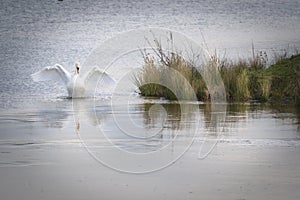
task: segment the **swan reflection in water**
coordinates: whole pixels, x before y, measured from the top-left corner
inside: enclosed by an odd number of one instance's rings
[[[80,123],[82,122],[87,123],[93,126],[100,125],[101,121],[105,119],[106,113],[104,112],[99,112],[94,109],[94,99],[87,99],[89,98],[81,99],[70,99],[62,97],[63,98],[58,98],[54,100],[45,100],[36,102],[36,110],[32,112],[36,119],[31,120],[36,123],[41,123],[41,125],[47,128],[52,128],[56,129],[57,128],[62,129],[66,128],[75,123],[80,129]],[[101,99],[97,101],[102,104],[102,107],[107,109],[109,108],[107,99]]]
[[[246,125],[249,118],[258,118],[262,113],[258,110],[263,110],[269,109],[263,106],[255,105],[227,105],[227,113],[216,112],[212,112],[211,104],[197,104],[200,114],[198,118],[195,117],[195,105],[187,104],[181,105],[176,103],[164,102],[146,102],[126,105],[121,103],[112,107],[110,97],[100,99],[61,99],[55,102],[46,102],[40,107],[48,109],[40,110],[38,115],[43,118],[41,122],[46,127],[63,129],[73,127],[76,134],[79,134],[84,141],[89,141],[88,145],[92,145],[102,144],[107,141],[106,145],[110,144],[127,151],[144,153],[153,151],[168,145],[176,145],[175,140],[184,139],[191,137],[200,140],[203,150],[205,156],[215,144],[217,140],[241,126]],[[281,117],[280,113],[276,115],[276,111],[269,108],[274,113],[274,117],[279,118]],[[224,122],[221,117],[226,114]],[[210,139],[205,141],[206,137]]]
[[[100,141],[109,140],[113,145],[133,151],[148,152],[171,143],[176,139],[181,139],[193,137],[197,128],[201,128],[197,135],[204,133],[206,129],[211,129],[209,133],[211,133],[213,138],[219,123],[214,121],[218,120],[214,115],[210,113],[210,106],[204,105],[169,103],[171,102],[149,102],[125,105],[121,103],[112,107],[110,97],[106,97],[101,99],[57,99],[57,101],[43,102],[39,106],[39,115],[44,126],[50,128],[57,128],[65,130],[73,126],[76,134],[80,134],[82,138],[88,140]],[[200,118],[195,118],[195,106],[200,109]],[[212,130],[214,125],[215,131]]]

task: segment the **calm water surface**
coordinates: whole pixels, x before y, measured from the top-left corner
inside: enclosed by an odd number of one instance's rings
[[[47,156],[34,158],[36,153],[30,155],[31,159],[24,157],[15,157],[10,154],[20,149],[36,148],[40,150],[44,148],[55,148],[59,145],[63,148],[85,145],[93,147],[116,147],[122,150],[134,153],[150,153],[166,148],[168,152],[173,152],[178,148],[180,152],[183,148],[193,147],[191,151],[196,154],[198,145],[204,145],[208,141],[222,144],[261,147],[286,147],[299,148],[300,142],[300,121],[299,108],[294,106],[275,106],[256,104],[232,104],[224,105],[227,109],[221,113],[216,111],[212,112],[212,105],[199,102],[188,102],[182,105],[164,100],[144,99],[137,97],[135,101],[128,104],[120,104],[112,106],[109,97],[101,99],[81,99],[73,100],[62,98],[58,98],[54,100],[35,99],[34,104],[23,108],[3,110],[0,115],[1,133],[0,138],[2,153],[1,166],[17,166],[25,163],[32,165],[47,161]],[[203,154],[209,153],[214,143],[208,143],[208,148],[203,150]],[[196,145],[190,141],[201,143]]]
[[[0,139],[0,176],[1,196],[6,199],[70,199],[81,199],[85,198],[98,199],[100,195],[106,198],[138,199],[143,197],[147,199],[158,198],[179,199],[187,197],[197,200],[200,194],[210,198],[221,198],[225,196],[231,199],[246,198],[258,199],[267,197],[279,199],[287,196],[291,199],[298,199],[299,170],[300,124],[299,108],[291,106],[239,105],[241,104],[226,105],[226,113],[212,112],[211,104],[202,104],[198,102],[190,102],[181,106],[176,103],[159,100],[146,100],[136,97],[136,101],[129,104],[120,103],[112,108],[109,98],[94,100],[83,99],[73,100],[58,98],[53,100],[35,99],[33,104],[28,103],[24,108],[2,110],[0,117],[1,132]],[[131,173],[142,173],[135,176]]]

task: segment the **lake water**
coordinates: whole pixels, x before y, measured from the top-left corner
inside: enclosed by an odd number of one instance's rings
[[[0,199],[167,199],[299,199],[300,167],[300,108],[292,105],[230,104],[211,105],[200,102],[171,102],[161,99],[144,99],[133,93],[118,93],[112,97],[109,90],[94,98],[72,100],[65,98],[66,90],[58,84],[48,83],[34,83],[29,76],[41,68],[57,63],[61,64],[71,71],[75,61],[85,62],[89,55],[106,40],[129,30],[152,27],[166,28],[182,33],[197,42],[202,43],[204,37],[207,44],[212,51],[216,49],[234,59],[240,57],[251,55],[251,47],[252,41],[258,50],[264,50],[271,54],[280,51],[288,46],[292,49],[300,47],[300,6],[298,0],[290,0],[282,2],[278,0],[254,1],[126,1],[25,1],[2,1],[0,11],[1,70],[0,78]],[[136,60],[119,59],[113,66],[128,68],[131,64],[141,64]],[[118,82],[117,73],[122,74],[122,70],[111,74]]]
[[[8,199],[99,199],[142,199],[164,198],[169,199],[197,199],[201,197],[209,199],[258,199],[265,198],[280,199],[284,198],[295,199],[299,198],[299,180],[300,118],[299,109],[292,106],[240,105],[241,104],[226,105],[226,113],[212,112],[212,105],[192,102],[183,105],[161,100],[147,100],[139,99],[127,105],[122,103],[111,107],[109,98],[94,100],[83,99],[73,100],[59,98],[51,100],[35,99],[31,107],[2,110],[0,117],[1,130],[0,141],[0,178],[1,198]]]

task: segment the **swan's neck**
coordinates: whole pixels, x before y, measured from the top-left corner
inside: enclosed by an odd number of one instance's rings
[[[74,81],[78,78],[79,74],[75,73],[73,77],[73,81]]]

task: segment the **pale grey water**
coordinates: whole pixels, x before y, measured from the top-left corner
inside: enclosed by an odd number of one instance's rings
[[[1,1],[0,14],[1,67],[0,83],[0,199],[100,199],[169,199],[198,199],[202,196],[206,199],[260,199],[264,198],[281,199],[299,199],[299,151],[300,143],[299,120],[299,108],[294,106],[242,105],[226,105],[225,122],[214,118],[219,113],[210,113],[210,105],[199,103],[199,118],[195,118],[195,102],[187,105],[192,108],[186,113],[180,113],[180,105],[161,100],[146,100],[134,95],[129,105],[121,102],[113,111],[110,105],[110,97],[105,95],[95,101],[84,99],[75,102],[65,98],[66,92],[61,86],[44,83],[40,84],[32,82],[30,75],[45,66],[61,63],[70,70],[75,61],[84,61],[92,51],[105,40],[119,33],[137,28],[154,27],[169,28],[185,34],[196,41],[202,42],[202,33],[210,48],[219,50],[234,58],[250,55],[252,40],[258,50],[280,51],[289,45],[293,48],[300,46],[300,6],[297,0],[282,1],[277,0],[255,1],[122,1],[15,1]],[[110,152],[112,146],[134,153],[143,153],[152,152],[167,145],[165,153],[154,162],[145,161],[144,166],[132,166],[124,161],[124,167],[137,169],[151,167],[165,159],[172,159],[189,144],[184,142],[192,140],[196,124],[200,127],[189,151],[174,164],[163,170],[140,176],[123,174],[104,166],[92,157],[79,139],[83,138],[97,155],[119,166],[123,158],[117,157],[120,163],[108,159],[114,154]],[[120,118],[121,125],[132,121],[144,131],[140,132],[130,129],[135,136],[150,136],[152,130],[162,130],[156,135],[141,141],[124,134],[114,122],[114,117]],[[213,142],[207,144],[208,156],[203,160],[198,159],[199,148],[206,139]],[[89,134],[98,133],[99,128],[105,131],[113,145],[106,142],[108,138],[98,138],[93,141],[87,140],[96,136]],[[151,105],[161,105],[166,111],[150,113]],[[211,152],[208,147],[218,141]]]
[[[265,198],[280,199],[284,198],[295,199],[299,197],[299,159],[300,138],[299,123],[300,117],[298,108],[283,106],[272,107],[260,105],[228,105],[224,123],[214,120],[214,115],[218,116],[220,113],[211,113],[211,108],[209,104],[196,105],[199,109],[200,121],[195,121],[195,105],[186,104],[192,109],[182,114],[180,105],[160,100],[143,100],[127,105],[121,104],[116,106],[113,112],[107,99],[97,101],[96,106],[87,99],[81,99],[74,101],[76,107],[72,107],[72,101],[67,99],[57,99],[53,101],[45,100],[35,100],[35,108],[2,110],[0,117],[1,132],[0,137],[0,184],[1,198],[6,199],[139,199],[153,199],[157,198],[172,199],[199,199],[199,195],[206,199],[258,199]],[[151,114],[148,109],[156,105],[164,106],[167,116],[158,111]],[[177,161],[177,155],[182,152],[186,147],[190,148]],[[158,153],[158,156],[148,159],[147,153]],[[129,156],[141,155],[147,159],[141,161],[138,157],[129,158]],[[136,128],[130,128],[131,120],[135,121]],[[158,133],[152,136],[151,131],[159,129]],[[115,118],[123,120],[116,126]],[[192,145],[188,146],[191,138],[195,140]],[[196,124],[199,124],[199,129],[194,133]],[[141,175],[134,175],[133,172],[141,172]],[[143,131],[135,132],[141,126]],[[137,135],[146,139],[136,139]],[[163,127],[159,126],[164,118]],[[123,123],[129,132],[125,132]],[[114,152],[120,148],[122,152]]]

